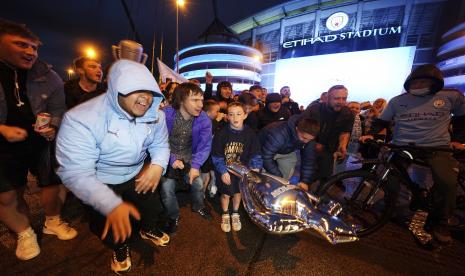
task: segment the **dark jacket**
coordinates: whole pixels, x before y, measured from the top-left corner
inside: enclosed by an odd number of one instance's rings
[[[282,105],[278,112],[273,112],[269,110],[268,105],[265,106],[265,107],[257,112],[258,122],[258,129],[261,129],[271,123],[279,121],[287,121],[291,115],[289,110],[285,108]]]
[[[205,90],[203,96],[204,96],[204,100],[207,100],[212,99],[218,102],[223,101],[229,104],[229,103],[233,102],[233,99],[231,98],[226,98],[222,97],[218,90],[216,93],[218,94],[214,95],[213,94],[213,85],[211,84],[206,84]]]
[[[203,110],[199,116],[194,118],[192,125],[192,155],[191,168],[199,169],[201,166],[207,159],[210,154],[211,150],[212,140],[212,125],[211,120]],[[169,134],[170,136],[173,127],[176,111],[173,107],[168,107],[163,110],[166,116],[166,122]],[[176,157],[174,154],[170,154],[169,165],[171,166],[176,159]]]
[[[288,109],[291,115],[293,115],[300,114],[301,112],[299,108],[299,104],[291,100],[287,101],[289,102],[282,103],[282,106],[286,109]]]
[[[96,91],[89,92],[85,92],[79,85],[79,79],[74,79],[66,82],[64,86],[65,98],[66,105],[68,109],[70,109],[77,105],[82,103],[106,92],[106,88],[102,85],[97,85]]]
[[[268,125],[259,132],[259,138],[262,152],[263,166],[265,170],[274,175],[282,177],[282,175],[275,160],[273,159],[276,154],[288,154],[297,150],[300,150],[301,156],[301,164],[300,181],[309,184],[313,182],[315,178],[316,155],[315,148],[315,141],[305,144],[299,140],[296,130],[296,126],[299,116],[295,115],[290,118],[287,122],[275,122]]]
[[[66,109],[63,88],[63,82],[56,72],[52,70],[52,66],[42,61],[38,60],[28,72],[27,74],[26,93],[31,106],[32,111],[36,117],[36,115],[41,112],[46,112],[51,114],[51,124],[57,127],[60,125],[61,119]],[[0,84],[0,124],[5,124],[7,117],[7,103],[3,89]]]
[[[354,122],[354,116],[348,107],[344,107],[338,112],[333,111],[327,104],[317,103],[313,103],[300,115],[306,118],[314,119],[320,123],[320,132],[318,138],[318,142],[324,145],[327,152],[334,153],[338,147],[340,134],[346,132],[351,133]]]

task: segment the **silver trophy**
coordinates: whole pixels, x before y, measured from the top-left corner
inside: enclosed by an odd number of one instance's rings
[[[127,59],[135,61],[140,63],[145,64],[146,60],[147,60],[148,56],[147,54],[143,53],[143,46],[140,44],[134,41],[130,40],[124,40],[120,41],[118,46],[112,45],[112,53],[115,60],[123,59]]]
[[[340,204],[332,201],[325,203],[320,202],[319,198],[294,185],[290,185],[288,180],[266,173],[257,173],[240,164],[229,164],[227,170],[240,178],[239,186],[242,197],[244,207],[254,223],[266,231],[273,234],[283,234],[294,233],[309,229],[313,229],[331,243],[334,244],[346,242],[350,242],[358,240],[354,226],[350,226],[336,216],[343,210]]]

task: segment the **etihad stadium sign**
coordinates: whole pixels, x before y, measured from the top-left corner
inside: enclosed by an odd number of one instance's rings
[[[400,35],[402,31],[402,26],[395,27],[388,27],[357,31],[343,32],[336,34],[332,34],[316,37],[306,38],[290,41],[284,42],[281,46],[286,49],[297,47],[300,47],[308,45],[313,45],[319,43],[328,43],[341,41],[361,38],[380,37],[394,35]]]

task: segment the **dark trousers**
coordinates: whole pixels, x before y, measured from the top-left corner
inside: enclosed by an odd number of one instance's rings
[[[432,197],[433,209],[430,214],[432,221],[438,223],[446,223],[447,220],[451,215],[455,207],[458,179],[458,174],[456,170],[458,167],[458,162],[453,157],[451,153],[443,152],[435,152],[428,155],[425,159],[431,168],[434,184],[432,188]]]
[[[326,182],[333,172],[333,166],[334,162],[333,153],[323,150],[322,152],[318,153],[317,160],[316,160],[318,172],[318,179],[320,183],[320,185]]]
[[[124,183],[116,185],[106,185],[110,188],[126,202],[133,204],[138,210],[141,216],[141,220],[138,221],[131,217],[132,236],[122,243],[127,243],[131,241],[135,235],[138,235],[139,230],[149,231],[158,227],[159,217],[161,213],[162,209],[161,203],[158,191],[153,192],[155,193],[148,192],[145,194],[139,193],[141,194],[136,193],[135,188],[135,179],[132,179]],[[100,238],[102,234],[106,221],[106,217],[99,212],[88,206],[89,226],[91,231]],[[111,228],[109,229],[108,233],[103,242],[106,246],[115,249],[123,244],[115,244]]]
[[[457,170],[458,166],[458,162],[453,157],[451,153],[438,151],[436,152],[423,152],[411,152],[417,157],[427,163],[431,170],[434,183],[429,193],[432,206],[428,216],[428,220],[431,225],[446,224],[448,219],[452,214],[453,210],[455,209],[458,179],[458,174]],[[410,163],[410,161],[402,158],[398,158],[393,160],[397,165],[405,168],[404,175],[400,175],[401,179],[392,179],[389,184],[393,191],[398,192],[400,188],[399,184],[401,180],[409,177],[406,170]]]

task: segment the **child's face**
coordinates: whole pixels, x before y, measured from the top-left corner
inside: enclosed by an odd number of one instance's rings
[[[230,125],[232,129],[241,130],[243,127],[244,120],[247,118],[247,115],[241,106],[233,106],[228,108],[228,118]]]
[[[213,120],[214,119],[216,118],[220,109],[219,105],[213,105],[209,111],[207,111],[207,114],[209,118]]]

